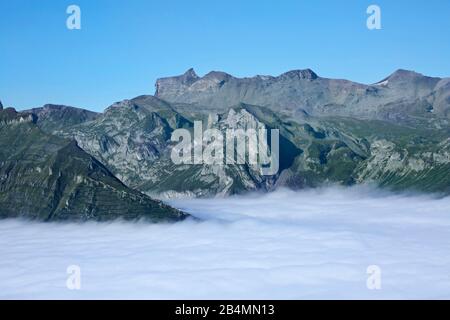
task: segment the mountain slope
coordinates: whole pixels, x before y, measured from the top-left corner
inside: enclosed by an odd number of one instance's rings
[[[36,124],[37,119],[35,115],[24,113],[17,114],[13,108],[0,111],[0,217],[22,217],[47,221],[60,220],[96,220],[101,221],[119,218],[128,219],[138,219],[142,218],[152,221],[175,221],[186,217],[183,213],[160,202],[153,200],[137,191],[128,188],[97,160],[83,151],[75,142],[63,139],[43,132]]]

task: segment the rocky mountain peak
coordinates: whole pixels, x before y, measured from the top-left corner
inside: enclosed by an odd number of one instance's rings
[[[218,71],[211,71],[202,78],[205,79],[213,79],[223,81],[223,80],[227,80],[233,77],[229,74],[224,72]]]
[[[420,73],[414,71],[402,69],[398,69],[393,73],[386,78],[379,82],[374,85],[386,87],[392,89],[394,93],[410,98],[417,98],[420,96],[424,96],[429,94],[436,89],[436,85],[443,79],[435,77],[426,76]]]
[[[0,102],[0,110],[3,110],[3,105],[1,101]]]
[[[317,74],[310,69],[298,70],[294,70],[284,73],[277,77],[267,76],[258,76],[251,78],[237,78],[227,73],[220,71],[212,71],[201,77],[198,76],[192,68],[181,75],[172,77],[161,78],[156,81],[156,91],[155,96],[159,98],[171,101],[186,94],[205,93],[210,93],[215,92],[219,89],[226,83],[232,80],[239,82],[244,81],[250,81],[251,84],[256,80],[260,80],[267,81],[275,79],[280,80],[290,81],[307,80],[311,81],[319,78]]]
[[[182,80],[187,83],[192,82],[198,79],[199,77],[196,73],[194,69],[192,68],[191,68],[187,70],[181,77]]]
[[[424,77],[425,76],[421,74],[414,71],[402,69],[398,69],[387,78],[388,79],[392,80],[409,79],[420,77]]]
[[[318,78],[318,76],[315,72],[310,69],[305,69],[303,70],[294,70],[286,72],[279,76],[279,78],[294,79],[314,80]]]

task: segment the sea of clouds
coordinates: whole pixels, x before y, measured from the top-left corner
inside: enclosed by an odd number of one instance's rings
[[[105,298],[194,299],[381,299],[450,298],[450,198],[439,198],[421,195],[402,195],[387,193],[364,187],[332,188],[297,192],[285,190],[263,195],[258,194],[220,199],[171,201],[171,204],[203,220],[158,225],[119,222],[74,224],[40,223],[11,220],[0,221],[0,298],[7,299],[21,298],[40,299],[44,298],[75,299]],[[65,272],[70,265],[79,266],[81,271],[81,290],[69,290],[65,284],[69,275]],[[381,290],[370,290],[367,286],[367,267],[376,265],[381,271]]]

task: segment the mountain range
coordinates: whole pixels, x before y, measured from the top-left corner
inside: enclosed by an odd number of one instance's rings
[[[289,71],[276,77],[270,76],[257,76],[249,78],[236,78],[226,73],[213,71],[202,77],[198,76],[192,68],[180,76],[158,79],[156,85],[156,97],[172,103],[179,103],[210,107],[220,110],[239,103],[243,103],[270,108],[273,112],[279,112],[296,117],[305,113],[314,116],[339,116],[408,122],[413,121],[417,117],[424,117],[428,119],[443,117],[448,119],[450,115],[450,78],[443,79],[439,78],[427,77],[415,72],[403,70],[399,70],[378,83],[371,85],[365,85],[345,80],[329,79],[320,77],[310,69]]]
[[[9,109],[0,111],[1,148],[0,157],[0,216],[25,216],[47,220],[58,219],[103,220],[120,217],[133,219],[147,216],[155,220],[174,220],[185,218],[184,214],[161,203],[157,198],[224,196],[256,190],[269,191],[279,187],[308,188],[332,184],[347,185],[370,183],[393,190],[450,194],[450,78],[427,77],[411,71],[399,70],[378,83],[367,85],[344,80],[322,78],[311,70],[293,70],[278,76],[257,76],[249,78],[238,78],[223,72],[213,71],[200,78],[192,68],[179,76],[157,79],[155,95],[146,95],[115,103],[101,113],[66,106],[50,105],[19,112]],[[196,120],[202,120],[209,127],[225,132],[229,129],[264,128],[280,130],[280,169],[276,175],[264,176],[249,163],[226,165],[175,165],[169,157],[174,144],[171,140],[172,131],[182,128],[192,131]]]

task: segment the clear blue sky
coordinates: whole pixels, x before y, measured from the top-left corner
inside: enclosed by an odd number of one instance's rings
[[[154,81],[159,77],[176,75],[193,66],[200,76],[211,70],[222,70],[237,76],[251,76],[257,74],[279,74],[292,69],[312,68],[319,76],[348,79],[364,83],[374,83],[399,68],[409,69],[432,76],[450,76],[450,0],[371,0],[328,0],[256,1],[243,0],[167,1],[137,0],[41,0],[0,0],[0,97],[4,105],[21,109],[40,106],[46,103],[66,104],[100,111],[114,102],[143,94],[154,94]],[[382,30],[369,31],[366,27],[366,9],[371,4],[378,4],[382,10]],[[66,7],[72,3],[81,7],[82,30],[68,30],[66,26]]]

